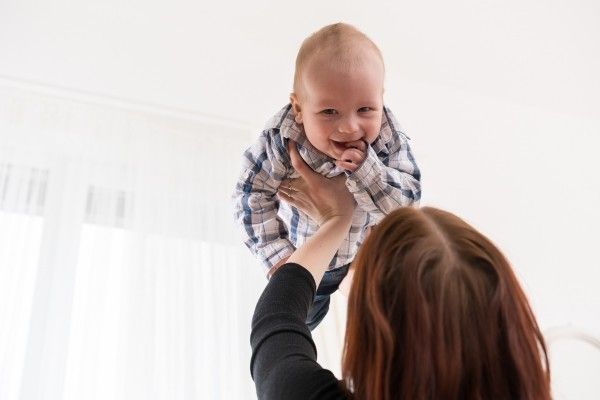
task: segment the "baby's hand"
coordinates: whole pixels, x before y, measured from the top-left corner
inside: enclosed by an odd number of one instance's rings
[[[357,140],[346,144],[347,148],[341,155],[340,160],[336,160],[335,164],[339,167],[347,170],[353,172],[357,170],[365,159],[366,158],[367,144],[362,140]]]

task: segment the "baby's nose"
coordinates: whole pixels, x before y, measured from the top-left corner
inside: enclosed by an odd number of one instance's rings
[[[359,129],[357,122],[354,118],[349,117],[344,119],[343,119],[338,126],[338,131],[343,134],[346,135],[353,135],[357,133]]]

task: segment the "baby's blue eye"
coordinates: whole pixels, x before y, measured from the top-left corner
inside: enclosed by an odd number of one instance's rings
[[[324,109],[326,110],[322,110],[321,113],[328,115],[333,115],[337,113],[338,112],[334,109]]]

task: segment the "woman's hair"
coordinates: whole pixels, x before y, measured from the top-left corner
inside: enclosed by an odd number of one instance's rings
[[[392,212],[375,228],[362,246],[353,264],[355,271],[348,303],[348,313],[342,371],[345,383],[356,399],[380,400],[403,399],[550,399],[550,374],[545,343],[528,302],[507,260],[487,238],[461,219],[451,213],[428,207],[420,209],[405,207]]]

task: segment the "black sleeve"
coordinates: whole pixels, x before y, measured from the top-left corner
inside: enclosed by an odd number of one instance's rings
[[[257,394],[260,400],[271,400],[346,399],[343,387],[331,371],[322,368],[317,362],[317,351],[310,332],[305,322],[308,312],[313,300],[316,288],[312,275],[304,268],[298,264],[288,263],[279,268],[271,278],[257,303],[252,322],[251,343],[252,348],[251,373],[256,386]]]

